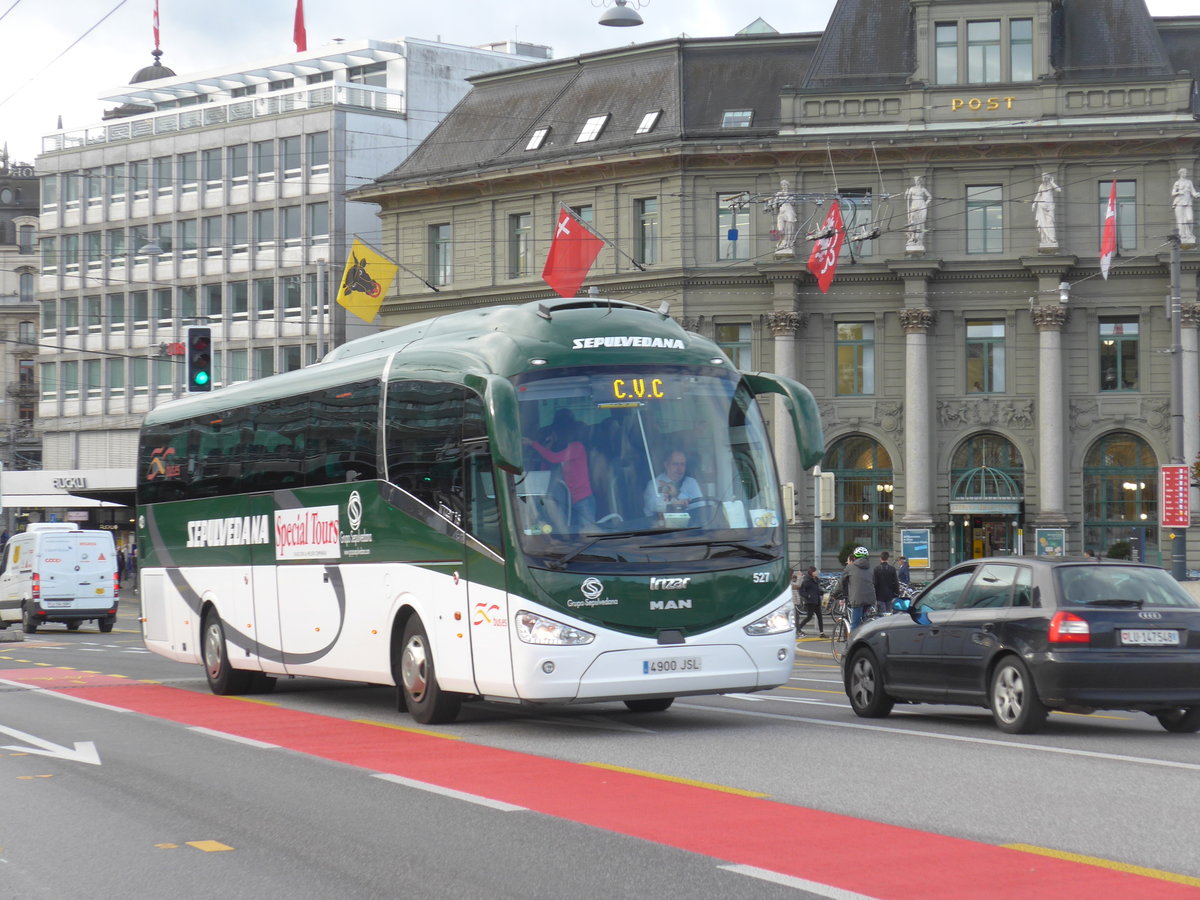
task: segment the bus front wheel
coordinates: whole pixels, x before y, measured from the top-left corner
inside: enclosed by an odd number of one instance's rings
[[[211,692],[218,695],[234,695],[248,693],[251,687],[253,676],[252,672],[233,668],[229,661],[227,645],[220,616],[213,608],[205,616],[203,623],[201,647],[203,662]]]
[[[437,682],[433,654],[429,639],[419,617],[413,615],[405,625],[398,659],[393,663],[396,670],[399,698],[415,721],[422,724],[434,724],[451,722],[457,717],[462,701],[461,695],[441,689]]]

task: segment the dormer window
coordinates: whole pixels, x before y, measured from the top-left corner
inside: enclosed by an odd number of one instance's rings
[[[550,127],[543,127],[534,130],[525,148],[527,151],[539,149],[543,144],[550,130]]]
[[[576,143],[587,142],[597,140],[610,117],[609,114],[595,116],[589,117],[576,140]]]
[[[637,134],[641,134],[648,133],[653,130],[662,114],[662,110],[655,110],[650,112],[645,113],[635,132]]]
[[[1033,30],[1031,18],[994,19],[939,22],[934,26],[934,80],[939,85],[960,84],[983,84],[1009,82],[1027,82],[1034,80]]]
[[[749,128],[752,122],[753,110],[727,110],[723,112],[721,128]]]

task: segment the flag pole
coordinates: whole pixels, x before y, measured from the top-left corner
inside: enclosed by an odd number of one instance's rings
[[[570,207],[565,204],[560,204],[560,210],[564,210],[573,218],[603,241],[608,246],[625,258],[631,263],[640,271],[647,271],[644,265],[639,262],[627,253],[619,248],[614,242],[591,225],[581,220]]]

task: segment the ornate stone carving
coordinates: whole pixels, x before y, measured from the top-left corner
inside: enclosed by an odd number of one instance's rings
[[[765,315],[765,322],[774,337],[785,337],[794,336],[807,325],[808,314],[794,311],[777,311]]]
[[[1121,400],[1134,403],[1127,413],[1104,408],[1103,400],[1085,399],[1071,401],[1069,405],[1069,426],[1072,432],[1087,431],[1099,424],[1122,426],[1141,425],[1167,437],[1170,433],[1170,399],[1152,399],[1123,395]]]
[[[936,315],[936,311],[928,307],[904,307],[899,310],[900,321],[905,334],[927,332],[933,325]]]
[[[1033,321],[1038,331],[1060,331],[1069,317],[1069,308],[1062,305],[1050,306],[1035,306],[1030,310]]]
[[[678,316],[677,320],[682,328],[687,331],[699,333],[703,327],[705,319],[703,316]]]
[[[977,427],[1000,426],[1018,430],[1032,430],[1035,423],[1035,412],[1034,401],[1030,399],[1001,399],[972,397],[959,400],[939,400],[937,404],[937,422],[942,426]]]

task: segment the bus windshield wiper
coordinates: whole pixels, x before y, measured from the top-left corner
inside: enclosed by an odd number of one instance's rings
[[[597,543],[602,541],[641,535],[652,533],[658,533],[654,530],[646,531],[610,532],[595,534],[575,548],[557,559],[546,561],[549,568],[558,569],[564,568],[567,564],[578,557]],[[617,561],[622,561],[618,554]]]
[[[661,546],[677,547],[704,546],[710,548],[706,558],[713,558],[717,555],[712,552],[713,548],[720,547],[726,547],[739,550],[746,554],[765,560],[776,560],[779,556],[769,550],[776,545],[771,545],[767,548],[756,546],[742,542],[730,540],[713,540],[709,541],[672,542]]]

